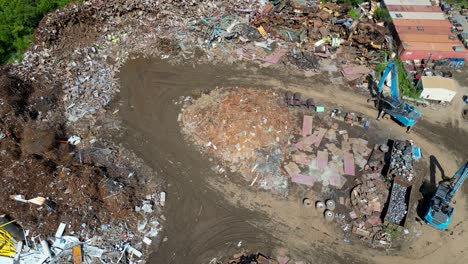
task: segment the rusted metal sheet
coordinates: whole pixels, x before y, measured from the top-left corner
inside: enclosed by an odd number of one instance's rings
[[[404,5],[387,5],[386,7],[390,12],[394,11],[392,12],[442,12],[441,8],[438,6],[424,6]]]
[[[460,44],[460,42],[455,35],[447,35],[441,34],[443,35],[427,34],[399,34],[399,39],[403,42],[421,42],[442,43],[450,43],[456,45]]]
[[[451,24],[448,20],[437,20],[417,19],[396,19],[398,20],[393,20],[392,23],[396,26],[411,26],[418,27],[416,26],[427,27],[446,27],[450,29],[452,25]]]
[[[431,56],[431,58],[435,60],[451,58],[463,58],[468,61],[468,52],[447,51],[429,50],[404,49],[406,48],[400,46],[399,53],[398,51],[399,57],[403,60],[411,60],[409,61],[427,59]]]
[[[447,35],[451,34],[451,32],[450,27],[445,27],[447,26],[441,27],[431,27],[425,26],[421,28],[419,28],[416,26],[395,26],[395,31],[399,34],[420,34],[424,35],[431,34],[443,34],[443,35],[447,34]]]
[[[448,51],[446,52],[454,51],[453,47],[456,46],[463,46],[461,42],[455,43],[442,43],[422,42],[403,42],[402,44],[405,50],[421,50],[442,51]]]

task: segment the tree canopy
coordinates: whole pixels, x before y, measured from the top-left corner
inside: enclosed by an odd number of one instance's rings
[[[40,20],[49,12],[64,6],[73,0],[0,0],[0,63],[2,64],[14,61],[21,58],[22,53],[27,49],[32,42],[34,37],[34,30],[37,26]]]

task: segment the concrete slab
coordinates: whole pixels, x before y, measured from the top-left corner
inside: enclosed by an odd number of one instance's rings
[[[317,154],[317,166],[319,170],[323,170],[327,167],[328,163],[328,151],[318,151]]]
[[[295,174],[291,176],[291,178],[292,182],[305,185],[312,186],[313,186],[316,181],[316,178],[310,176],[299,174]]]
[[[347,175],[351,176],[355,176],[355,170],[354,155],[350,153],[345,153],[344,156],[344,174]]]
[[[304,137],[312,134],[312,130],[313,118],[314,117],[305,115],[303,119],[303,125],[302,134]]]

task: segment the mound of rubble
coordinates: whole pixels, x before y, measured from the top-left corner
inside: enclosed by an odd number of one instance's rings
[[[139,172],[152,176],[149,170],[135,167],[135,162],[129,162],[130,156],[125,152],[106,147],[106,143],[97,139],[99,132],[89,132],[81,137],[73,134],[72,128],[66,128],[54,90],[45,90],[33,82],[24,81],[2,69],[0,73],[0,168],[0,199],[0,226],[9,232],[8,241],[15,241],[12,253],[22,263],[64,263],[72,255],[68,247],[83,245],[82,258],[90,260],[97,258],[104,263],[114,263],[123,256],[140,255],[142,250],[146,250],[141,242],[150,243],[158,233],[161,227],[156,216],[160,211],[158,195],[154,193],[147,195],[140,191],[145,178]],[[43,112],[48,114],[48,119],[40,119]]]
[[[231,171],[239,171],[247,181],[257,182],[263,189],[282,188],[287,187],[287,179],[281,174],[281,164],[287,143],[290,139],[295,126],[294,118],[289,112],[285,104],[278,101],[278,94],[270,90],[261,90],[245,88],[220,88],[212,91],[193,101],[184,108],[181,119],[184,133],[198,145],[218,158],[225,167],[229,167]]]
[[[156,234],[158,223],[151,211],[158,199],[154,194],[143,196],[140,191],[141,175],[136,176],[128,163],[128,156],[109,142],[103,142],[95,138],[105,133],[103,126],[95,125],[107,114],[109,104],[119,91],[118,72],[124,63],[135,56],[153,57],[157,55],[174,63],[183,61],[191,63],[253,61],[269,64],[288,63],[305,70],[318,70],[320,58],[329,57],[338,60],[377,63],[383,47],[392,45],[385,28],[376,25],[369,16],[376,7],[374,2],[364,7],[360,19],[353,21],[347,13],[351,7],[304,1],[242,1],[234,0],[213,2],[191,1],[114,0],[110,1],[91,0],[68,5],[44,18],[36,32],[34,45],[24,54],[23,60],[6,69],[12,76],[0,82],[5,88],[0,89],[0,142],[4,204],[0,207],[0,211],[13,218],[24,228],[44,239],[52,235],[55,228],[62,222],[67,224],[67,233],[76,235],[83,239],[101,234],[105,243],[98,245],[114,257],[130,247],[121,246],[126,243],[141,245],[141,239]],[[278,186],[286,187],[287,180],[281,175],[281,161],[286,152],[280,145],[287,141],[294,128],[294,122],[276,102],[272,93],[251,91],[254,98],[233,97],[228,108],[239,113],[223,112],[239,126],[239,130],[223,123],[217,111],[210,114],[210,118],[219,118],[205,129],[224,128],[231,140],[225,145],[209,132],[196,131],[200,137],[192,139],[200,146],[206,146],[233,171],[239,171],[247,179],[268,189]],[[348,80],[355,80],[364,76],[365,64],[358,70],[353,64],[343,66],[343,73]],[[81,145],[70,145],[65,141],[72,135],[83,135]],[[199,116],[191,116],[186,112],[183,117],[194,122]],[[101,261],[118,262],[112,258],[100,257]],[[36,253],[41,246],[28,248]],[[216,96],[217,102],[223,97],[221,93]],[[107,228],[110,221],[114,228]]]

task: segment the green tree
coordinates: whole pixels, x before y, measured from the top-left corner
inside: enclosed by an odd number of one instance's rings
[[[391,17],[389,11],[387,9],[379,7],[374,12],[374,18],[379,21],[391,22]]]
[[[29,46],[32,43],[34,35],[34,30],[44,15],[51,11],[62,7],[73,0],[0,0],[0,63],[4,63],[11,62],[16,59],[21,59],[21,55]]]

